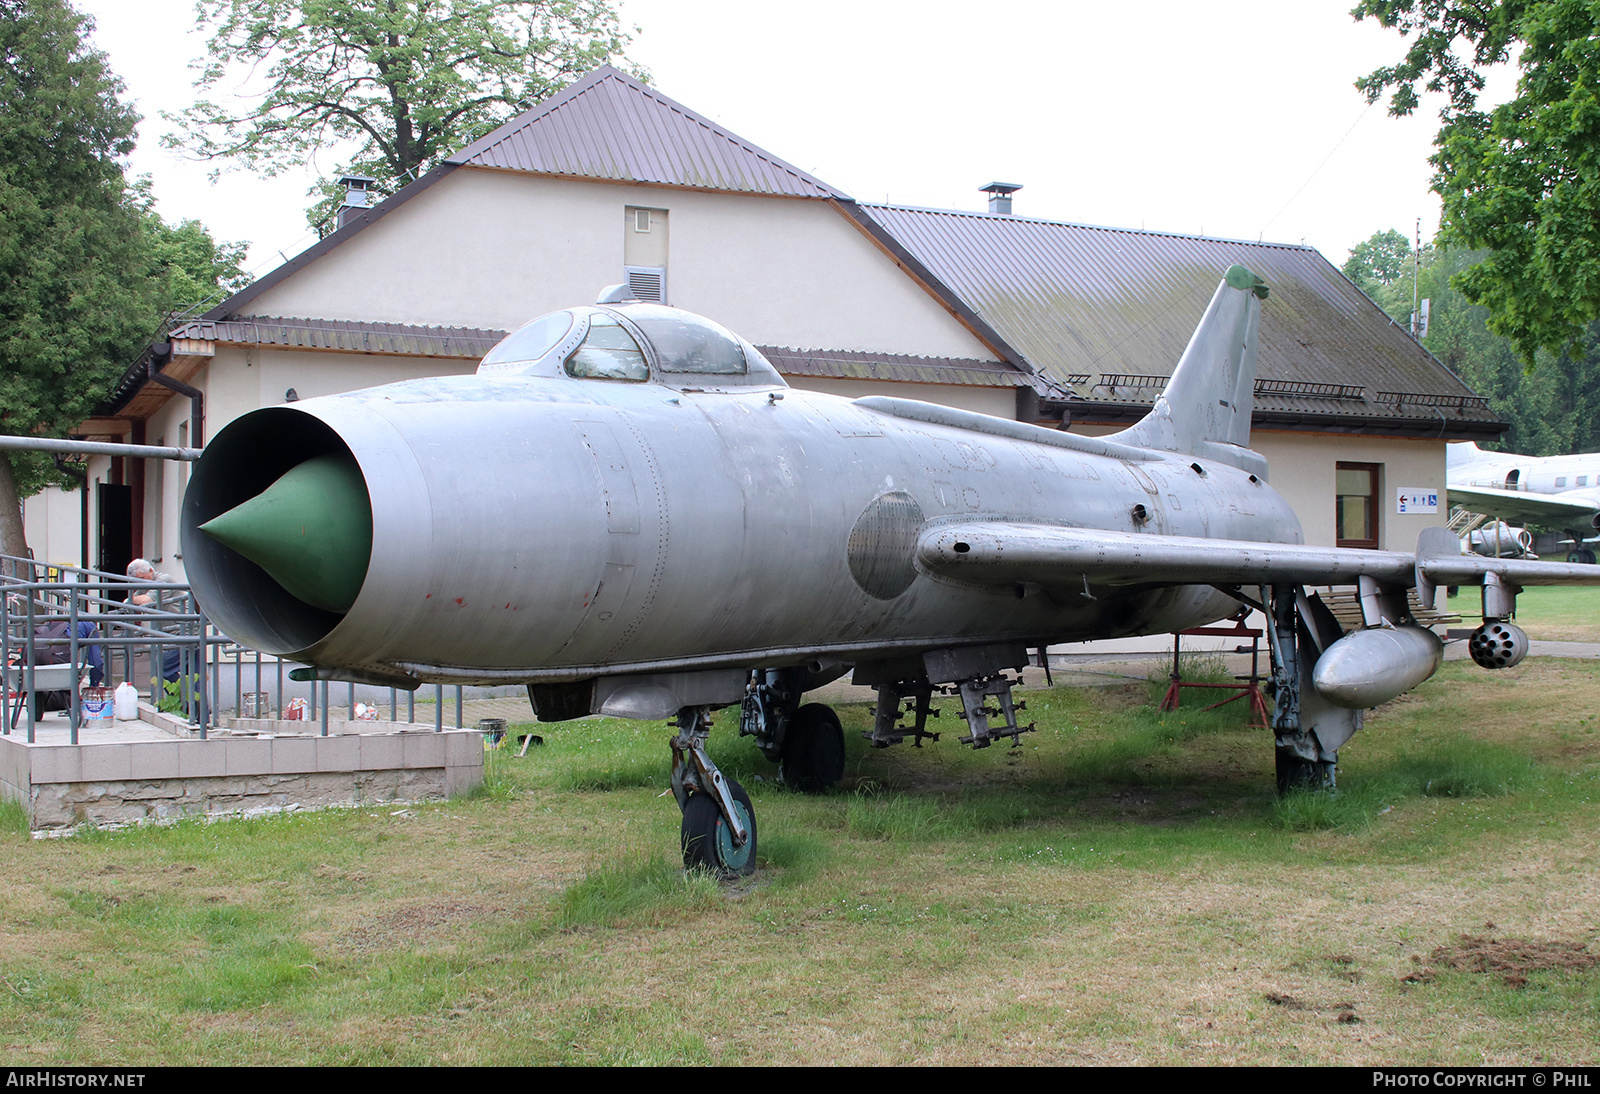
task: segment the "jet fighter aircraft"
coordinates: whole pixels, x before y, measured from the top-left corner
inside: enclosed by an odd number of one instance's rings
[[[1238,265],[1227,271],[1163,395],[1143,421],[1112,437],[1093,438],[900,398],[845,398],[790,389],[755,347],[707,318],[611,294],[531,321],[487,354],[476,375],[418,380],[254,411],[221,430],[196,466],[182,511],[187,573],[206,612],[234,640],[309,664],[300,677],[385,683],[525,684],[541,721],[591,714],[675,721],[672,776],[687,862],[739,874],[756,865],[756,821],[749,797],[705,753],[712,708],[739,704],[741,725],[793,786],[818,791],[842,777],[843,743],[838,717],[804,693],[846,673],[878,690],[873,745],[923,738],[935,689],[960,694],[968,744],[978,748],[1025,733],[1011,689],[1031,646],[1175,630],[1216,622],[1248,603],[1269,615],[1279,786],[1330,783],[1339,749],[1360,725],[1362,712],[1427,679],[1442,658],[1441,640],[1410,617],[1405,592],[1414,585],[1428,604],[1436,585],[1482,585],[1485,623],[1471,640],[1473,657],[1488,668],[1517,662],[1528,641],[1510,621],[1521,585],[1600,582],[1596,567],[1465,556],[1448,529],[1428,529],[1414,553],[1310,547],[1249,441],[1258,318],[1268,287]],[[1347,635],[1308,585],[1356,585],[1364,624]]]

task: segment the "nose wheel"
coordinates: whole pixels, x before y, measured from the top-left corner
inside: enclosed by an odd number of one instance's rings
[[[720,877],[728,878],[752,874],[756,865],[757,834],[753,806],[744,788],[724,775],[710,759],[705,749],[711,723],[708,707],[685,707],[679,712],[676,722],[678,731],[671,741],[674,757],[671,781],[673,792],[682,812],[681,843],[686,868],[708,868]]]
[[[747,835],[742,844],[737,841],[733,830],[710,795],[697,793],[690,796],[683,809],[681,835],[685,868],[705,868],[724,878],[749,875],[756,867],[757,833],[753,807],[747,793],[739,783],[730,779],[727,784],[736,814]]]

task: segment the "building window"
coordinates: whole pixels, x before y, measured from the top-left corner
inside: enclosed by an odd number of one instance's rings
[[[1336,542],[1339,547],[1374,548],[1378,547],[1378,482],[1380,465],[1338,462],[1336,466]]]

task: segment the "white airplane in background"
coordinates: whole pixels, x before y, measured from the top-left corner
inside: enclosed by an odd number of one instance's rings
[[[1472,441],[1447,445],[1447,491],[1450,504],[1513,521],[1557,526],[1566,529],[1574,542],[1567,561],[1595,563],[1595,552],[1583,545],[1595,538],[1581,529],[1600,530],[1600,452],[1540,457],[1482,451]]]

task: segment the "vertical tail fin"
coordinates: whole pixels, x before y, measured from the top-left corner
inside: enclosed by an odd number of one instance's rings
[[[1130,445],[1188,454],[1206,455],[1242,466],[1237,459],[1229,458],[1229,446],[1242,454],[1249,446],[1261,301],[1269,294],[1263,280],[1240,264],[1227,270],[1165,389],[1150,413],[1137,424],[1107,439]]]

